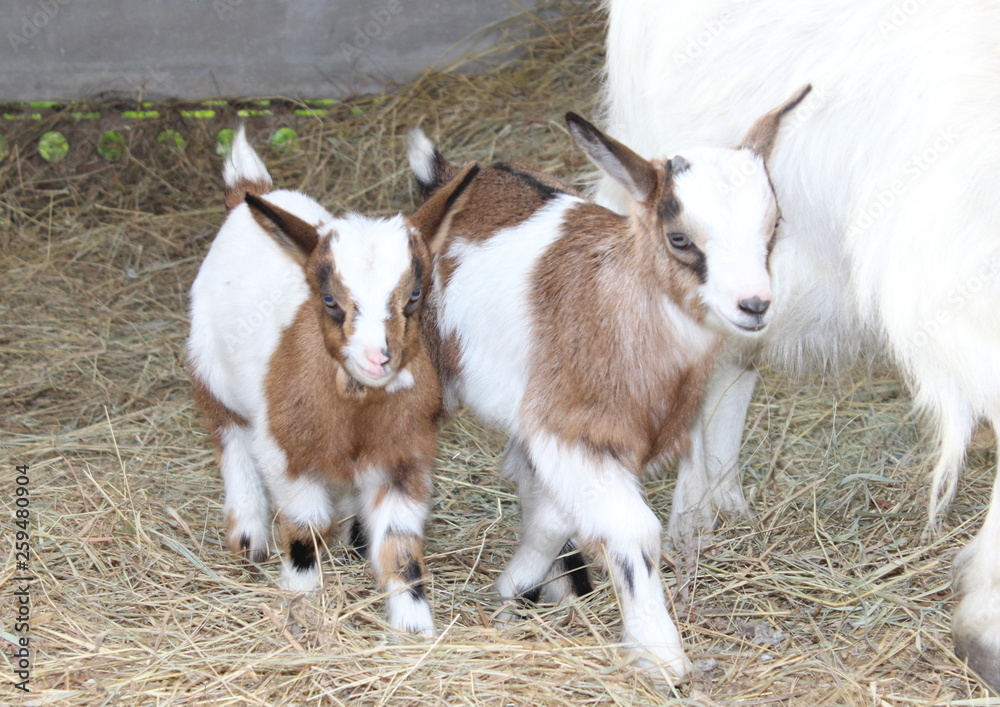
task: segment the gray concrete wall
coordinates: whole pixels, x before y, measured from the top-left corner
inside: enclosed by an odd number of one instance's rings
[[[471,39],[488,42],[478,30],[522,11],[509,0],[46,0],[3,0],[0,8],[0,101],[63,100],[113,93],[134,97],[141,89],[148,98],[201,98],[213,96],[275,96],[325,98],[377,91],[386,83],[407,81],[427,66],[445,67],[469,50]],[[521,8],[532,8],[537,2],[517,0]]]

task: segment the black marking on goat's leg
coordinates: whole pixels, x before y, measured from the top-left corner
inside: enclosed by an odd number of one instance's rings
[[[424,600],[426,595],[423,580],[423,573],[420,564],[416,559],[410,558],[402,570],[401,575],[408,585],[408,590],[411,597],[415,600]]]
[[[351,546],[360,557],[365,558],[368,552],[368,539],[362,522],[360,516],[356,516],[351,523],[349,541]]]
[[[316,563],[316,555],[315,546],[311,538],[305,541],[299,540],[292,540],[289,545],[288,553],[290,562],[296,570],[301,571],[311,569]]]
[[[625,589],[630,595],[634,596],[635,592],[634,573],[632,564],[628,558],[618,556],[614,559],[622,574],[622,583]]]
[[[535,586],[522,590],[518,588],[517,595],[519,602],[522,606],[537,604],[539,600],[541,592],[541,585],[535,585]]]
[[[250,549],[250,539],[248,535],[244,534],[240,536],[240,549],[245,552]]]
[[[586,562],[582,554],[576,547],[573,541],[569,540],[562,548],[560,560],[571,583],[574,594],[581,597],[588,595],[594,590],[590,580]]]
[[[647,552],[644,549],[641,554],[642,554],[642,558],[646,568],[647,573],[652,573],[654,568],[653,560]]]

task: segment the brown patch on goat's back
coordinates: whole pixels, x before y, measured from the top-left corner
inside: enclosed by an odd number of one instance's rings
[[[283,333],[271,361],[265,383],[270,432],[287,456],[287,475],[293,479],[308,471],[332,482],[350,483],[358,472],[371,468],[386,469],[389,473],[406,468],[428,468],[433,461],[436,425],[441,411],[441,394],[435,370],[418,334],[404,356],[405,366],[414,378],[414,387],[389,393],[383,389],[369,388],[364,396],[346,399],[337,392],[336,377],[340,364],[328,354],[316,317],[325,316],[308,301],[303,304],[292,323]],[[409,495],[420,499],[426,492],[424,474],[401,475],[399,482]]]
[[[455,259],[448,254],[448,242],[458,239],[474,242],[485,241],[501,230],[517,226],[534,215],[550,200],[562,194],[579,196],[576,190],[553,177],[520,164],[500,162],[480,169],[453,204],[446,220],[447,240],[438,259],[436,271],[440,287],[446,287],[456,266]]]
[[[680,340],[664,310],[664,290],[697,287],[696,282],[674,284],[669,278],[688,275],[684,272],[663,273],[654,262],[671,259],[651,256],[648,247],[664,247],[656,240],[631,233],[626,219],[594,204],[582,204],[566,215],[573,229],[557,241],[540,258],[534,273],[533,317],[535,342],[530,359],[536,362],[523,404],[528,424],[568,440],[580,440],[594,455],[608,455],[638,475],[654,459],[676,459],[689,445],[688,431],[695,418],[717,346],[697,357],[686,354],[691,344]]]

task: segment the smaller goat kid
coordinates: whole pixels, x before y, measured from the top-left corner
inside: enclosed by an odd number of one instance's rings
[[[319,584],[318,549],[337,522],[356,513],[350,537],[369,558],[380,589],[388,593],[388,621],[396,630],[432,635],[433,623],[424,588],[423,527],[429,508],[430,478],[442,392],[420,329],[420,317],[431,272],[431,255],[420,233],[420,219],[432,217],[433,203],[412,217],[373,218],[352,214],[336,219],[304,193],[272,189],[272,179],[240,128],[223,172],[229,213],[203,263],[191,291],[191,331],[187,349],[197,399],[219,452],[230,547],[259,561],[267,555],[271,521],[269,495],[277,510],[283,547],[282,588],[305,591]]]
[[[737,267],[740,248],[765,251],[772,246],[779,213],[763,162],[775,138],[782,116],[801,99],[805,91],[755,122],[741,150],[697,149],[668,160],[646,161],[575,114],[566,115],[571,135],[592,161],[626,188],[632,202],[627,218],[585,200],[549,176],[513,164],[469,165],[459,175],[419,130],[411,136],[410,163],[422,191],[439,199],[439,188],[450,189],[448,211],[431,243],[438,252],[432,301],[436,318],[438,366],[448,403],[462,402],[486,421],[510,433],[502,470],[518,484],[523,526],[518,550],[494,586],[508,600],[560,599],[585,584],[575,567],[567,575],[559,556],[577,541],[581,547],[596,548],[614,583],[623,608],[624,641],[640,663],[674,680],[686,676],[690,667],[668,609],[660,577],[660,523],[646,503],[639,479],[645,470],[671,462],[688,449],[704,386],[718,351],[724,326],[761,327],[771,297],[766,282],[747,292],[717,292],[706,289],[706,267]],[[737,186],[732,174],[747,175]]]

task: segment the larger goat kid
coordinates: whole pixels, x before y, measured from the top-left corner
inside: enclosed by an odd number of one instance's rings
[[[439,367],[446,392],[510,435],[503,465],[505,474],[518,483],[523,528],[517,552],[494,586],[504,598],[534,600],[558,570],[557,557],[572,538],[600,549],[622,603],[624,641],[640,662],[672,679],[685,677],[690,667],[667,607],[660,576],[660,524],[645,500],[639,479],[647,468],[669,462],[687,449],[704,384],[719,348],[720,336],[710,320],[706,300],[719,294],[706,291],[703,247],[711,239],[768,241],[778,218],[777,204],[763,170],[752,183],[731,189],[727,171],[746,162],[760,163],[774,139],[781,118],[801,97],[760,118],[750,132],[746,150],[701,150],[668,160],[646,161],[574,114],[566,116],[572,136],[593,162],[622,184],[631,199],[627,218],[584,200],[551,177],[513,164],[471,165],[459,177],[421,132],[411,138],[410,163],[423,191],[433,194],[443,184],[454,190],[441,230],[432,240],[439,249],[432,300],[441,338]],[[755,290],[731,294],[746,303],[741,323],[755,326],[768,293]]]
[[[655,156],[691,144],[729,145],[748,118],[806,78],[816,86],[768,164],[787,223],[771,257],[746,262],[741,270],[708,267],[709,278],[723,287],[741,287],[746,278],[772,273],[775,298],[770,324],[752,341],[734,329],[745,350],[725,358],[715,372],[704,405],[705,446],[681,464],[670,529],[682,537],[712,525],[714,510],[747,511],[737,473],[741,434],[756,378],[753,367],[761,359],[784,370],[802,371],[886,353],[899,365],[938,443],[929,503],[932,528],[953,495],[973,429],[980,420],[1000,432],[1000,211],[996,204],[1000,186],[1000,4],[975,0],[932,1],[858,0],[847,6],[839,0],[608,0],[607,99],[608,130],[643,154]],[[995,691],[1000,691],[1000,478],[998,474],[982,528],[956,559],[956,591],[961,597],[952,622],[957,650]],[[599,201],[625,211],[630,201],[613,179],[603,177]]]
[[[433,231],[433,203],[413,217],[373,218],[353,214],[337,219],[303,193],[272,189],[272,180],[240,128],[224,170],[228,215],[205,258],[191,291],[191,331],[187,349],[197,400],[220,453],[230,548],[259,560],[267,555],[271,520],[268,492],[277,509],[284,549],[281,586],[302,591],[318,584],[317,550],[335,522],[357,510],[352,535],[363,541],[380,589],[388,593],[388,620],[395,629],[430,635],[434,627],[424,588],[423,525],[427,515],[436,424],[441,408],[440,384],[420,331],[420,318],[431,269],[430,253],[417,228],[426,217]]]

